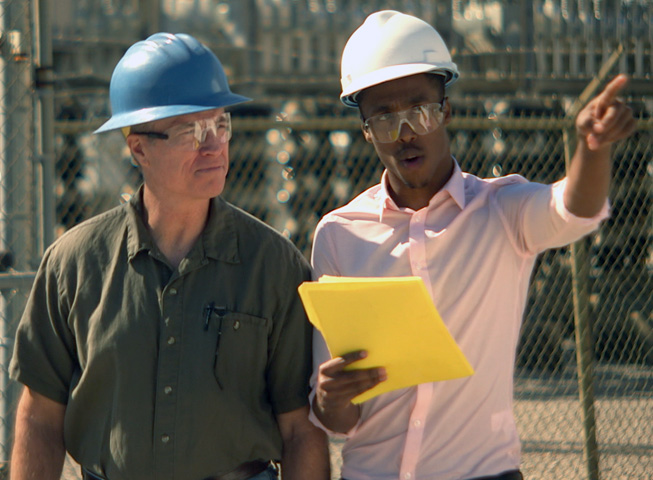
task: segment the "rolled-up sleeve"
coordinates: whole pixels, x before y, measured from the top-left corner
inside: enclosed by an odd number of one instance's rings
[[[564,193],[567,183],[566,178],[550,185],[546,185],[535,183],[517,183],[498,189],[494,197],[493,202],[498,209],[506,228],[511,234],[516,248],[526,254],[537,254],[547,249],[560,247],[571,243],[596,230],[601,222],[610,215],[610,205],[607,198],[602,208],[595,216],[586,218],[577,216],[570,212],[564,204]]]

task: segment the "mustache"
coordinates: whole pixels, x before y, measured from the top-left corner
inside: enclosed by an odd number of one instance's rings
[[[423,149],[419,148],[412,145],[408,145],[398,149],[395,153],[395,157],[400,160],[404,160],[415,157],[423,155]]]

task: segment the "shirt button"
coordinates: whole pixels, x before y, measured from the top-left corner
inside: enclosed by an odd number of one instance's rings
[[[408,472],[404,474],[403,477],[406,480],[408,480],[412,478],[412,474],[409,472]]]
[[[177,289],[173,288],[170,288],[169,290],[169,294],[172,296],[176,295],[177,293]]]
[[[161,437],[161,442],[165,444],[169,442],[170,438],[169,435],[165,434],[164,433]]]
[[[416,427],[420,427],[422,423],[421,420],[416,420],[413,422],[413,426]]]
[[[168,338],[167,342],[170,346],[171,345],[175,344],[176,340],[175,337],[172,336]]]
[[[171,388],[173,387],[167,386],[165,387],[164,388],[164,393],[167,395],[171,394],[173,389]]]

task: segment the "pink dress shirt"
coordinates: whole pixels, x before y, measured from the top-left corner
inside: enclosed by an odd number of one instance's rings
[[[491,179],[482,179],[462,172],[456,163],[453,175],[443,189],[432,198],[429,205],[417,211],[398,207],[388,195],[386,172],[380,183],[364,192],[348,204],[326,215],[316,229],[312,258],[316,278],[324,274],[355,277],[402,276],[416,275],[422,278],[442,318],[475,370],[475,374],[466,378],[420,385],[383,394],[361,404],[361,420],[345,437],[342,476],[348,480],[433,480],[456,480],[492,475],[519,468],[521,449],[512,410],[514,362],[530,277],[537,255],[545,249],[565,245],[594,230],[608,214],[608,201],[594,218],[579,218],[570,213],[563,204],[564,180],[551,185],[532,183],[517,175]],[[315,367],[330,358],[322,337],[316,332],[314,351]],[[311,420],[332,435],[319,421],[311,411]]]

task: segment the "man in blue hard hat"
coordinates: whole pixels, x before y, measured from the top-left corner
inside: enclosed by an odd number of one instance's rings
[[[451,153],[446,126],[453,116],[445,91],[458,78],[458,71],[442,38],[426,21],[395,11],[374,12],[351,36],[342,53],[342,102],[360,111],[364,138],[373,145],[385,169],[380,183],[320,220],[314,237],[313,264],[316,275],[364,277],[420,276],[443,320],[475,371],[471,377],[427,383],[384,393],[362,403],[351,402],[356,396],[391,378],[386,366],[355,369],[367,352],[355,351],[332,359],[321,338],[315,342],[315,382],[312,420],[324,430],[344,437],[342,477],[348,480],[392,479],[411,480],[520,480],[520,443],[512,411],[514,361],[530,278],[538,254],[549,248],[563,246],[594,230],[607,215],[612,144],[630,135],[637,126],[630,109],[617,98],[628,78],[620,74],[576,116],[578,145],[566,177],[551,185],[536,184],[518,175],[485,179],[463,172]],[[404,328],[404,318],[398,317],[395,329]]]
[[[297,293],[297,286],[311,277],[311,268],[291,243],[269,227],[221,199],[229,166],[230,114],[224,109],[250,99],[231,92],[220,62],[210,50],[189,35],[157,34],[133,45],[117,65],[112,76],[110,94],[113,115],[97,132],[121,129],[145,182],[128,203],[80,224],[63,235],[45,253],[17,333],[10,369],[12,378],[26,385],[18,407],[11,467],[12,479],[59,479],[66,450],[82,467],[84,479],[261,480],[277,478],[281,467],[284,479],[329,479],[328,453],[325,435],[308,421],[307,397],[312,333]]]

